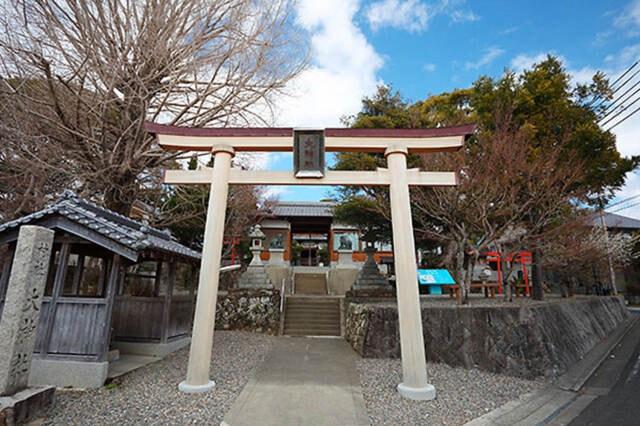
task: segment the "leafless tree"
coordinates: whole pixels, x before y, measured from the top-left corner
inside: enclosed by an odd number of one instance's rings
[[[413,189],[414,226],[418,236],[439,241],[447,247],[449,265],[455,272],[456,280],[461,286],[461,302],[466,303],[476,261],[482,251],[498,246],[499,252],[507,249],[517,251],[533,241],[554,221],[560,220],[566,215],[568,202],[577,195],[571,191],[580,176],[580,166],[574,163],[569,167],[566,161],[560,161],[559,153],[551,150],[532,153],[526,130],[513,128],[510,112],[495,111],[502,116],[496,118],[497,128],[489,135],[479,134],[476,142],[470,144],[457,154],[423,155],[423,167],[428,170],[459,170],[460,184],[456,187]]]
[[[572,295],[577,283],[590,283],[607,282],[602,276],[604,271],[608,271],[608,261],[611,260],[614,267],[618,268],[625,267],[638,258],[639,253],[634,251],[640,236],[618,232],[610,233],[605,233],[603,228],[598,226],[594,227],[593,222],[594,215],[590,210],[576,214],[576,219],[565,223],[549,232],[539,245],[543,255],[543,265],[551,269],[559,275],[563,293],[568,296]]]
[[[7,197],[7,188],[22,180],[28,186],[32,176],[38,189],[23,191],[45,196],[27,203],[44,203],[51,192],[44,189],[54,175],[83,195],[98,198],[108,207],[126,214],[140,191],[157,183],[156,169],[169,158],[143,129],[144,120],[191,126],[219,126],[269,122],[273,97],[304,68],[307,58],[307,42],[292,25],[292,6],[290,0],[4,0],[0,5],[0,95],[3,100],[2,120],[3,144],[0,150],[0,197]],[[18,202],[3,215],[12,216],[27,207]],[[20,197],[21,188],[12,195]]]

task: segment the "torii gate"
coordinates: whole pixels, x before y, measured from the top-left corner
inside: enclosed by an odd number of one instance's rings
[[[397,299],[399,318],[403,380],[397,387],[400,394],[410,399],[425,400],[435,399],[435,389],[427,380],[425,350],[424,345],[409,191],[409,185],[428,186],[453,186],[457,184],[456,172],[422,172],[417,169],[407,169],[407,153],[433,153],[459,150],[463,145],[466,137],[475,131],[474,125],[444,128],[422,129],[366,129],[332,128],[317,130],[323,143],[318,152],[323,158],[316,159],[321,168],[303,177],[294,172],[250,171],[231,168],[231,160],[236,151],[267,152],[292,152],[297,131],[292,128],[189,128],[146,123],[146,130],[156,135],[159,146],[169,150],[211,152],[214,157],[213,168],[205,167],[194,171],[166,170],[164,181],[168,184],[210,184],[210,190],[191,346],[186,380],[179,385],[180,390],[187,393],[208,391],[215,386],[209,375],[226,209],[229,184],[274,185],[388,185],[390,192]],[[385,153],[388,168],[374,171],[324,171],[324,150],[331,152],[351,151]],[[302,130],[301,134],[314,131]]]

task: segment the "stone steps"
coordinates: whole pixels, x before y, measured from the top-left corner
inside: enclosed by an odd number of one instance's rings
[[[295,285],[295,294],[309,294],[326,295],[327,293],[326,275],[323,273],[295,273],[294,277]]]
[[[296,336],[341,336],[340,299],[328,297],[287,297],[285,304],[285,311],[284,334]]]

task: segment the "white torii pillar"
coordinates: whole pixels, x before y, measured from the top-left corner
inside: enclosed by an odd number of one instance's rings
[[[417,279],[417,271],[409,189],[407,174],[407,148],[388,148],[385,153],[390,174],[390,201],[392,224],[394,259],[396,279],[396,288],[399,320],[401,355],[403,371],[403,382],[397,386],[398,392],[404,397],[417,400],[431,400],[436,397],[435,387],[427,382],[426,361],[422,324],[420,300]]]
[[[213,170],[211,178],[208,204],[197,296],[188,367],[186,380],[179,384],[179,388],[182,392],[191,393],[205,392],[215,387],[215,382],[210,379],[210,365],[213,340],[220,268],[222,257],[225,218],[228,192],[229,173],[234,152],[233,148],[226,146],[216,146],[211,151],[214,157]]]

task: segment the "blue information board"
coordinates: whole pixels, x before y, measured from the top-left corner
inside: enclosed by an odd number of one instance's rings
[[[442,294],[442,285],[452,285],[456,283],[447,269],[418,269],[418,283],[421,285],[429,286],[429,294]]]

